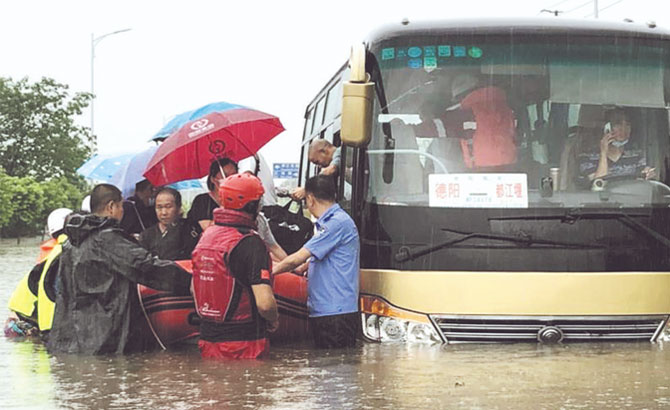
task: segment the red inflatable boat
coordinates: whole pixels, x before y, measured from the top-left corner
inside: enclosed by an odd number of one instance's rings
[[[173,294],[148,288],[142,285],[138,285],[138,290],[142,307],[155,336],[164,347],[196,340],[199,334],[199,319],[192,296],[177,296]],[[280,325],[278,330],[270,336],[273,341],[283,341],[302,340],[306,339],[308,334],[307,323],[308,314],[307,305],[307,281],[305,277],[290,272],[275,275],[273,282],[273,288],[278,307]],[[177,261],[185,269],[192,273],[191,261]]]

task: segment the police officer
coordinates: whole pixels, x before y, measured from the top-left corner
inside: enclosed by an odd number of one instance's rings
[[[358,231],[352,219],[335,201],[336,193],[335,185],[332,176],[318,175],[307,180],[305,186],[307,208],[313,216],[317,217],[315,234],[302,248],[275,266],[272,272],[277,273],[290,271],[309,260],[308,283],[308,292],[309,324],[316,347],[329,348],[350,347],[355,345],[360,319],[358,312],[359,270],[359,259],[360,249]]]

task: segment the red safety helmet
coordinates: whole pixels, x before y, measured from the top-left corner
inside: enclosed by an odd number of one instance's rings
[[[248,203],[260,199],[264,193],[264,189],[260,180],[255,176],[245,172],[240,174],[235,174],[225,178],[220,184],[219,193],[221,204],[224,208],[237,210],[241,209]]]

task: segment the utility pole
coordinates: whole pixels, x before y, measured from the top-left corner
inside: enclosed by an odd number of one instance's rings
[[[91,59],[90,63],[91,73],[91,94],[94,94],[94,67],[95,51],[95,47],[100,41],[106,37],[124,32],[130,31],[132,29],[128,28],[127,29],[119,30],[102,35],[96,38],[92,32],[91,35]],[[95,95],[92,96],[91,103],[91,116],[90,120],[91,124],[91,135],[94,135],[94,107]]]
[[[598,0],[593,0],[594,10],[594,18],[598,19],[597,18],[600,16],[598,15],[599,11]]]

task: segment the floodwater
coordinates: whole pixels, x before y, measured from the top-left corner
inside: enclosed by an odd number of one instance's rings
[[[627,344],[590,344],[545,346],[532,344],[421,346],[362,344],[356,349],[328,352],[311,350],[308,346],[274,346],[270,358],[260,361],[213,362],[201,360],[197,351],[192,349],[119,357],[49,356],[38,342],[8,340],[0,335],[0,408],[143,408],[162,409],[230,408],[293,409],[351,408],[410,408],[520,409],[670,408],[670,345],[643,343]],[[31,240],[18,247],[14,241],[0,241],[0,259],[3,280],[0,284],[0,303],[5,305],[14,286],[33,263],[37,250],[37,241]]]

